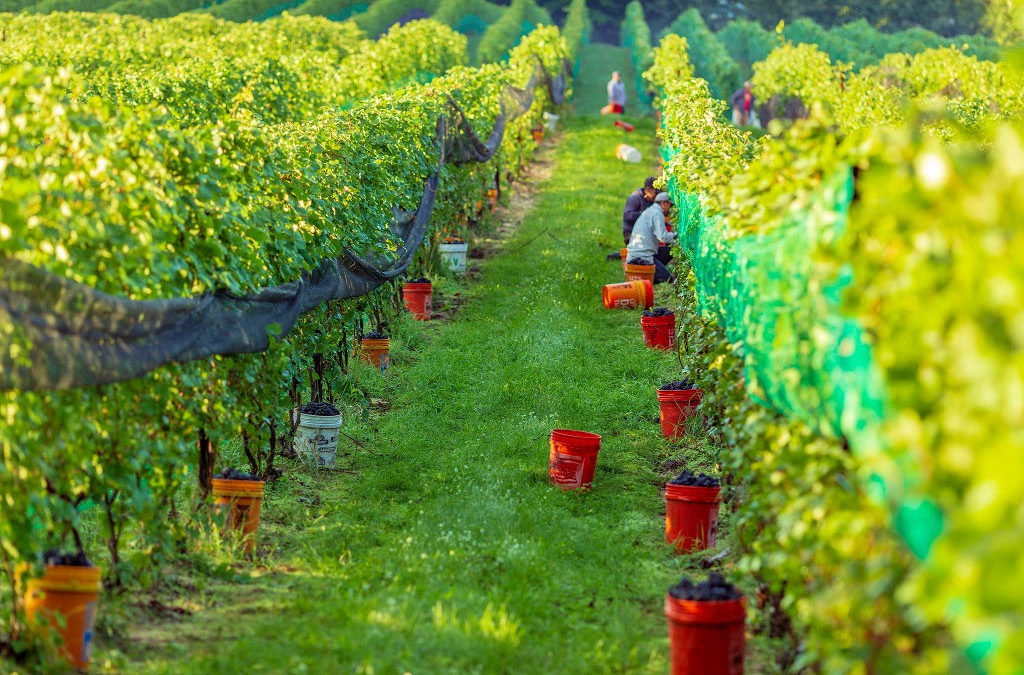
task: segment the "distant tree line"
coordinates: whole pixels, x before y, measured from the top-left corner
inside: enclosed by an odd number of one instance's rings
[[[645,14],[655,35],[690,7],[697,7],[712,30],[717,30],[734,18],[756,20],[767,28],[774,28],[780,20],[791,21],[801,17],[808,17],[825,27],[846,23],[862,18],[877,27],[886,30],[898,30],[919,25],[946,36],[981,32],[989,28],[985,13],[992,14],[989,6],[1007,5],[1007,0],[673,0],[642,0]],[[587,0],[595,26],[595,40],[617,41],[618,28],[624,16],[625,1],[619,0]],[[568,4],[567,0],[539,0],[539,4],[550,10],[557,20]],[[992,32],[998,32],[998,27],[991,27]]]

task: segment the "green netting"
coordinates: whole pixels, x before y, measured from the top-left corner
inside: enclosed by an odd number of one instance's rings
[[[768,232],[736,235],[720,217],[707,217],[699,196],[683,192],[674,176],[667,187],[679,209],[679,241],[694,270],[698,311],[721,325],[731,343],[742,345],[747,391],[758,403],[804,422],[821,433],[848,440],[856,453],[885,453],[881,427],[886,413],[884,380],[874,360],[870,343],[860,325],[841,314],[841,294],[853,280],[848,268],[832,279],[815,269],[815,250],[843,236],[854,191],[852,172],[848,168],[825,180],[806,208],[788,216],[780,226]],[[893,505],[893,526],[916,557],[926,559],[944,528],[944,514],[934,501],[918,495],[917,467],[893,463],[887,475],[872,474],[868,481],[868,493]],[[969,644],[964,652],[978,668],[986,655],[999,647],[1000,634],[993,632]],[[675,154],[671,149],[661,151],[666,162]]]
[[[732,342],[743,346],[747,391],[757,402],[805,422],[820,433],[862,442],[875,440],[884,414],[884,384],[873,359],[871,348],[858,324],[840,314],[840,291],[850,282],[849,275],[824,283],[814,272],[814,251],[822,241],[832,241],[844,231],[853,192],[852,174],[846,169],[825,182],[807,208],[791,215],[778,227],[768,232],[732,236],[720,218],[707,218],[697,196],[683,193],[674,177],[668,186],[680,210],[680,243],[693,266],[699,311],[719,322]]]
[[[698,311],[722,326],[730,342],[742,346],[748,394],[762,405],[804,422],[823,435],[846,439],[857,452],[884,451],[881,426],[885,416],[885,385],[873,357],[871,345],[859,324],[841,313],[841,291],[853,281],[848,269],[833,279],[815,271],[815,250],[843,235],[854,192],[852,172],[846,168],[825,181],[805,208],[788,216],[781,225],[766,233],[733,234],[720,217],[708,217],[698,195],[685,193],[673,176],[667,187],[679,209],[680,244],[694,269]],[[915,466],[893,465],[891,474],[871,476],[868,490],[880,500],[896,501],[894,525],[915,555],[924,559],[943,530],[943,515],[933,501],[913,496],[917,485]],[[661,151],[666,162],[675,154],[670,148]]]

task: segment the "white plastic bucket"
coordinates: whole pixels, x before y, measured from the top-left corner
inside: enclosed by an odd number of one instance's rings
[[[295,450],[298,455],[312,461],[318,466],[330,468],[335,468],[339,431],[342,421],[342,415],[330,416],[323,416],[301,413],[295,437]]]
[[[633,163],[638,163],[642,161],[642,156],[639,150],[632,146],[625,144],[619,144],[616,148],[616,156],[621,160]]]
[[[452,271],[458,274],[465,274],[467,263],[468,243],[454,244],[442,244],[440,246],[440,252],[443,259],[448,265]]]
[[[548,112],[544,112],[543,115],[546,123],[545,125],[548,131],[555,131],[559,116]]]

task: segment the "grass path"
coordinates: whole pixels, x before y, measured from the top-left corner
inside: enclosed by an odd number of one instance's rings
[[[588,44],[583,46],[580,71],[574,85],[574,105],[578,114],[596,115],[602,107],[607,104],[607,84],[613,71],[619,71],[626,87],[627,97],[627,113],[632,114],[638,113],[636,86],[636,78],[627,48],[603,44]]]
[[[537,188],[534,205],[499,255],[483,263],[482,277],[468,288],[468,302],[449,324],[400,326],[393,370],[385,377],[367,376],[367,383],[390,407],[365,426],[365,448],[353,447],[341,463],[352,473],[313,477],[290,470],[267,497],[264,544],[272,548],[266,568],[231,578],[216,589],[196,589],[206,600],[201,612],[169,624],[137,627],[124,670],[158,672],[400,672],[666,672],[668,653],[662,606],[664,591],[686,564],[663,544],[663,505],[656,472],[676,452],[659,436],[654,388],[675,372],[674,356],[642,349],[637,312],[609,312],[600,306],[600,286],[622,280],[619,263],[604,260],[619,244],[621,202],[650,169],[616,161],[612,151],[624,134],[602,118],[570,118],[552,156],[554,174]],[[547,480],[548,433],[558,427],[591,430],[604,435],[594,490],[588,494],[561,493]],[[644,119],[632,138],[652,139],[653,125]]]

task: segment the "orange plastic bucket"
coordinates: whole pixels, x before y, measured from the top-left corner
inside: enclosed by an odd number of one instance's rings
[[[213,478],[212,483],[212,491],[215,507],[222,514],[227,511],[225,529],[240,532],[245,550],[250,553],[254,550],[258,537],[258,532],[265,481],[256,481]]]
[[[430,319],[432,307],[432,283],[411,283],[404,284],[402,291],[405,305],[417,320],[425,321]]]
[[[552,431],[550,439],[549,474],[552,483],[563,489],[588,489],[592,484],[602,436],[593,433],[571,430],[557,429]]]
[[[665,613],[668,620],[672,675],[743,675],[744,666],[746,598],[721,601],[701,601],[681,600],[666,594]]]
[[[624,273],[626,268],[628,257],[628,248],[620,248],[620,256],[622,264],[623,269]]]
[[[97,567],[83,567],[59,565],[46,565],[44,577],[27,580],[25,602],[26,618],[31,626],[43,622],[48,624],[61,635],[61,652],[75,668],[82,669],[87,667],[90,659],[97,601],[101,590],[101,570]]]
[[[543,129],[532,129],[532,133],[534,141],[538,144],[542,142],[544,137],[544,133]]]
[[[360,344],[359,357],[362,361],[379,369],[382,374],[389,368],[389,361],[390,339],[385,337],[384,339],[361,339]]]
[[[647,347],[665,350],[672,350],[675,346],[675,314],[667,316],[657,317],[641,317],[641,325]]]
[[[497,206],[498,192],[496,188],[492,188],[487,190],[487,197],[491,211]]]
[[[625,267],[625,277],[626,281],[641,280],[645,280],[649,281],[653,284],[655,273],[655,265],[635,265],[627,264]]]
[[[613,309],[635,309],[639,307],[652,308],[654,299],[653,284],[647,280],[639,280],[616,284],[604,285],[602,295],[603,303],[606,308]]]
[[[664,390],[658,389],[658,398],[660,409],[660,419],[663,436],[667,438],[678,438],[685,435],[686,420],[692,416],[702,397],[702,391],[698,389],[686,390]]]
[[[666,542],[675,544],[677,551],[684,552],[699,551],[714,546],[716,539],[720,500],[721,488],[678,485],[668,483],[666,487]]]

